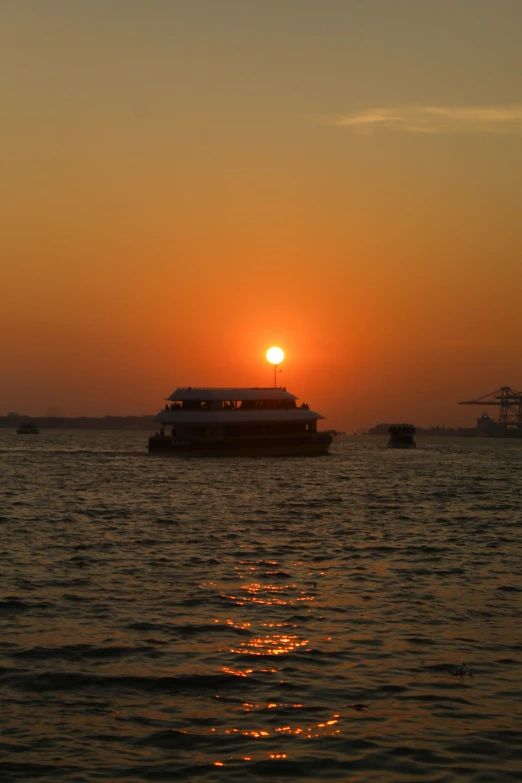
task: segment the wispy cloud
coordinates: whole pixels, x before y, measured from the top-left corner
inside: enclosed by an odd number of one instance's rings
[[[402,132],[432,134],[466,133],[470,134],[485,133],[516,134],[522,133],[522,104],[495,107],[479,106],[427,106],[372,109],[340,116],[331,120],[330,124],[365,133],[381,130],[390,130]]]

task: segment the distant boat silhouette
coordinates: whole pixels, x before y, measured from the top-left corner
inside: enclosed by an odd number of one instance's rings
[[[415,448],[416,444],[414,439],[415,429],[414,425],[403,423],[391,425],[388,430],[390,436],[387,444],[388,448]]]
[[[17,434],[39,434],[39,430],[38,425],[34,422],[22,422],[17,429]]]

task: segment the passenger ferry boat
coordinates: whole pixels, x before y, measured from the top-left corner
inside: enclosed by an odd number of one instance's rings
[[[296,405],[297,397],[283,388],[201,388],[188,387],[176,389],[170,396],[164,409],[154,419],[161,424],[161,430],[149,439],[148,451],[155,454],[184,454],[198,456],[297,456],[327,454],[334,435],[331,431],[317,431],[317,421],[325,417],[311,410],[307,404]]]
[[[390,448],[416,448],[416,443],[414,439],[415,427],[410,424],[400,423],[402,424],[391,425],[388,430],[389,438],[387,446]]]

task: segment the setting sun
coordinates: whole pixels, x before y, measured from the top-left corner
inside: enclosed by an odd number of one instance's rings
[[[272,347],[267,351],[266,356],[267,360],[272,364],[277,365],[283,361],[284,357],[284,353],[282,349],[278,347]]]

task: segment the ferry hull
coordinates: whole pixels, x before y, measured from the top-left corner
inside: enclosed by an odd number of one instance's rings
[[[174,456],[231,457],[277,457],[318,456],[327,454],[334,436],[328,432],[320,432],[305,437],[285,438],[258,438],[244,439],[236,438],[224,440],[203,440],[195,439],[187,443],[177,442],[167,436],[153,436],[149,438],[148,450],[150,454]]]

